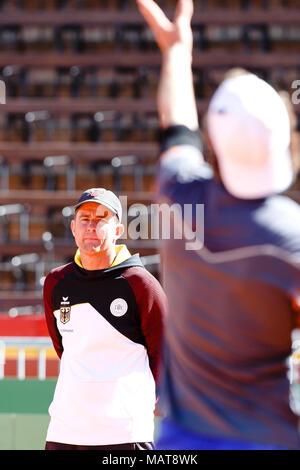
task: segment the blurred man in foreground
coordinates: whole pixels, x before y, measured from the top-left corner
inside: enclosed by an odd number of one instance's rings
[[[203,227],[195,226],[195,219],[183,220],[183,225],[199,237],[198,248],[187,250],[185,238],[163,241],[161,250],[166,291],[169,302],[169,314],[165,332],[164,364],[160,394],[166,416],[162,424],[158,449],[300,449],[297,417],[290,409],[286,363],[291,351],[291,331],[299,323],[300,279],[300,207],[289,198],[279,195],[291,185],[293,178],[290,154],[290,125],[287,111],[280,97],[271,86],[253,74],[245,73],[225,79],[211,99],[207,114],[207,130],[214,166],[207,165],[202,157],[192,73],[192,32],[190,24],[193,11],[192,0],[179,0],[172,24],[153,0],[138,0],[138,6],[152,30],[162,54],[162,67],[158,95],[158,107],[161,129],[161,155],[158,179],[160,200],[168,199],[170,204],[204,204],[204,240],[200,237]]]

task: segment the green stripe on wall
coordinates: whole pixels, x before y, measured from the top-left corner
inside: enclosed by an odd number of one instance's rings
[[[45,380],[31,379],[22,380],[12,379],[2,379],[0,382],[0,413],[28,413],[47,414],[49,406],[52,400],[56,383],[56,379],[49,379]]]
[[[44,380],[32,379],[19,380],[15,379],[2,379],[0,382],[0,450],[43,450],[49,421],[48,409],[53,397],[56,384],[56,379],[48,379]],[[157,418],[155,421],[156,435],[159,428],[160,419]]]
[[[0,413],[0,451],[5,450],[44,450],[45,446],[46,437],[49,421],[49,416],[45,414],[36,414],[38,413],[30,414]]]
[[[49,422],[48,408],[52,400],[56,383],[56,379],[49,379],[45,380],[31,379],[20,380],[14,379],[2,379],[0,382],[0,450],[44,450],[46,434]]]

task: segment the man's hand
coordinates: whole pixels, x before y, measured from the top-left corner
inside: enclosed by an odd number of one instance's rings
[[[193,40],[191,25],[191,20],[193,12],[193,4],[192,0],[178,0],[177,6],[173,22],[170,21],[158,5],[152,0],[137,0],[138,7],[152,31],[156,41],[161,51],[164,52],[176,45],[180,45],[185,46],[192,54]]]
[[[157,99],[160,127],[164,129],[172,125],[184,125],[193,130],[198,129],[198,117],[193,86],[192,63],[193,35],[191,25],[191,20],[193,12],[193,0],[178,0],[173,22],[169,20],[165,14],[157,4],[152,0],[137,0],[138,7],[147,22],[162,53],[162,64],[159,85],[157,95]]]

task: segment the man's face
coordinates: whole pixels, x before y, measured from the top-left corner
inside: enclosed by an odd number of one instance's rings
[[[71,228],[76,244],[80,250],[80,253],[93,254],[109,250],[113,247],[117,239],[122,235],[124,228],[122,224],[118,223],[118,219],[114,213],[104,206],[100,204],[92,202],[88,202],[81,205],[77,210],[74,219],[71,223]]]

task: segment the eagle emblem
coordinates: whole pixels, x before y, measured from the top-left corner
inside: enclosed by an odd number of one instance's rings
[[[60,319],[61,323],[65,324],[66,323],[70,320],[71,308],[70,302],[68,297],[62,297],[62,300],[60,304]]]

